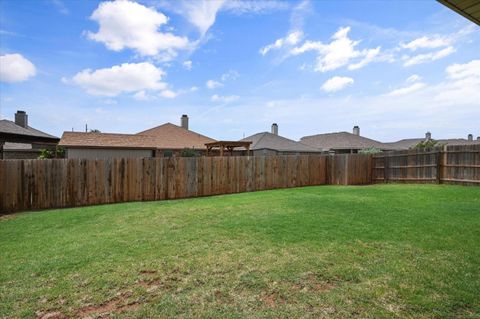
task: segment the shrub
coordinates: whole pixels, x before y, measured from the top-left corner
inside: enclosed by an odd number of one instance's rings
[[[382,153],[382,150],[379,149],[374,147],[369,148],[363,149],[358,152],[360,154],[375,154]]]
[[[181,151],[180,156],[183,157],[195,157],[199,156],[198,151],[197,153],[194,149],[186,148],[185,148]]]
[[[40,149],[40,152],[39,159],[47,159],[54,158],[55,154],[53,150],[49,149]]]
[[[417,149],[421,150],[426,149],[443,146],[439,144],[438,141],[431,139],[423,141],[421,141],[411,148],[413,149]]]

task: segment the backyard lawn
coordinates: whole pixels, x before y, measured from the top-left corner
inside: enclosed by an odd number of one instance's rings
[[[359,187],[319,186],[170,201],[119,204],[28,213],[0,217],[0,318],[63,318],[78,317],[151,318],[166,317],[251,318],[299,318],[480,318],[480,187],[425,185],[375,185]]]

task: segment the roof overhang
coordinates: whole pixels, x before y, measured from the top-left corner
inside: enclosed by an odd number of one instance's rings
[[[480,0],[436,0],[439,2],[461,15],[475,23],[480,26]]]

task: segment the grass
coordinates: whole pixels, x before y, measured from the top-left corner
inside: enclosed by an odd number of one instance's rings
[[[302,318],[480,318],[480,188],[473,187],[426,185],[377,185],[363,187],[310,187],[172,201],[120,204],[19,214],[0,220],[0,317],[11,318],[111,317],[116,318],[191,317],[226,318]]]

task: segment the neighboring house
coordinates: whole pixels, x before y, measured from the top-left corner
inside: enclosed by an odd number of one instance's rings
[[[353,133],[343,132],[320,134],[302,137],[299,142],[326,152],[339,154],[344,153],[358,153],[360,150],[372,148],[376,148],[384,151],[392,149],[387,145],[375,140],[360,136],[360,128],[356,125],[353,129]]]
[[[417,145],[418,143],[432,139],[431,138],[431,133],[427,132],[424,138],[418,138],[404,139],[394,142],[385,143],[383,144],[395,150],[407,150]],[[463,145],[480,144],[480,137],[477,137],[477,140],[474,140],[472,134],[469,134],[467,139],[440,139],[436,140],[439,146],[450,145],[450,146],[455,145]]]
[[[40,154],[40,149],[55,149],[58,142],[59,138],[49,134],[33,128],[28,125],[28,116],[26,112],[18,110],[15,114],[15,121],[4,120],[0,120],[0,159],[36,159]]]
[[[272,126],[271,133],[265,132],[258,133],[240,140],[243,141],[251,141],[250,151],[254,156],[259,155],[285,155],[308,154],[317,154],[321,153],[321,150],[315,148],[278,135],[278,126],[275,122]]]
[[[66,148],[66,158],[104,159],[109,158],[137,158],[167,156],[178,156],[184,148],[193,149],[202,155],[206,150],[205,143],[214,142],[215,140],[192,131],[188,130],[188,116],[183,115],[181,119],[181,126],[168,123],[134,134],[93,133],[73,132],[64,132],[59,144]]]

